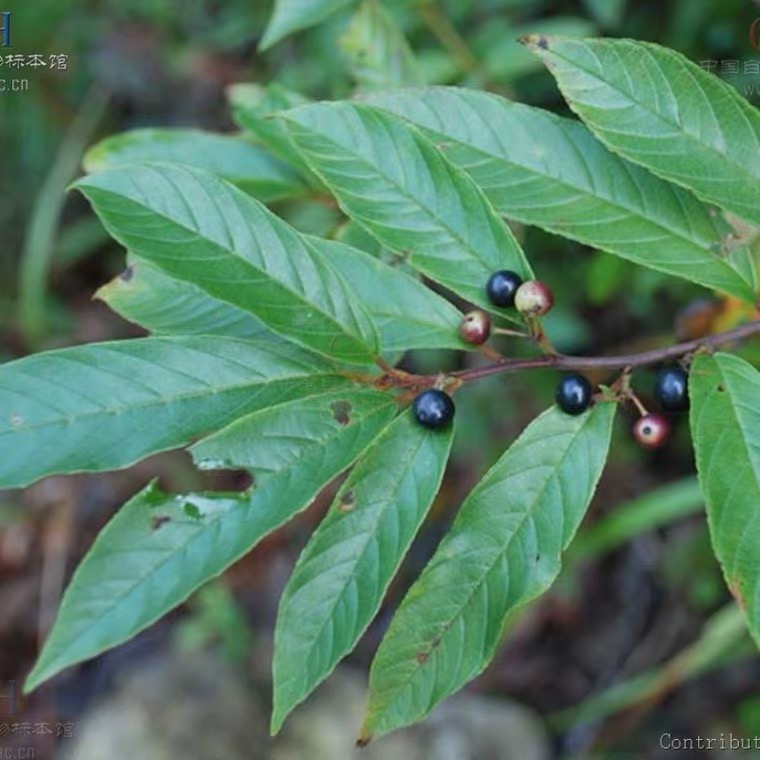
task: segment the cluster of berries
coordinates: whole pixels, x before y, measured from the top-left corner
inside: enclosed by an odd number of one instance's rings
[[[553,305],[553,294],[546,284],[536,280],[525,281],[516,273],[507,269],[492,274],[485,285],[486,296],[493,305],[502,308],[514,307],[526,318],[542,316],[549,312]],[[455,411],[454,402],[448,394],[438,389],[429,389],[419,394],[412,403],[412,412],[418,423],[425,427],[433,429],[446,427],[452,421]],[[476,310],[464,315],[460,328],[460,335],[464,341],[473,345],[481,345],[489,339],[492,329],[490,317],[485,311]]]
[[[553,294],[546,284],[537,280],[524,281],[515,271],[501,270],[490,276],[485,287],[486,296],[493,305],[502,308],[513,307],[527,319],[543,316],[553,307]],[[452,421],[455,411],[454,402],[444,390],[430,389],[419,394],[412,403],[412,412],[418,423],[425,427],[433,429],[446,427]],[[654,394],[662,410],[667,413],[683,412],[689,407],[686,371],[679,367],[670,367],[659,372],[655,383]],[[555,392],[556,401],[560,409],[569,415],[580,415],[588,409],[593,399],[592,385],[583,375],[571,373],[562,378]],[[664,416],[643,411],[641,416],[633,426],[633,436],[645,448],[657,448],[664,443],[670,433],[670,424]],[[459,333],[465,342],[475,345],[484,344],[492,334],[491,318],[485,311],[475,310],[463,316]]]
[[[658,374],[654,386],[654,395],[661,409],[667,413],[675,413],[687,411],[689,406],[687,373],[679,365],[661,370]],[[585,377],[572,372],[562,379],[556,389],[556,402],[565,413],[575,415],[583,413],[591,404],[593,395],[591,385]],[[663,445],[670,433],[670,424],[667,418],[659,414],[643,412],[632,428],[633,435],[636,441],[645,448],[655,449]]]
[[[554,301],[552,292],[546,284],[537,280],[524,281],[517,273],[507,270],[502,270],[491,275],[486,284],[485,290],[488,300],[495,306],[502,308],[514,308],[525,317],[536,317],[545,315],[551,310]],[[470,312],[463,317],[460,329],[460,335],[465,342],[475,345],[480,345],[486,342],[491,334],[491,319],[485,311],[476,310]]]

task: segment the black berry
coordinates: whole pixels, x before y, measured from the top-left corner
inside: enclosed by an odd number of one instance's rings
[[[505,308],[514,306],[516,292],[523,282],[522,278],[515,271],[505,270],[500,270],[491,275],[486,285],[486,295],[492,304],[499,307]]]
[[[488,340],[491,332],[491,321],[489,316],[486,312],[479,310],[475,310],[464,315],[460,327],[460,335],[465,342],[476,345],[482,344]]]
[[[667,439],[670,432],[670,425],[664,417],[654,414],[646,414],[636,421],[633,427],[633,435],[637,442],[642,446],[649,449],[656,449],[663,445]]]
[[[667,412],[682,412],[688,410],[689,406],[688,389],[688,375],[681,367],[676,366],[662,370],[655,379],[654,394],[661,408]]]
[[[557,387],[555,394],[556,401],[561,410],[570,415],[578,415],[584,412],[590,405],[592,397],[592,387],[588,380],[583,376],[579,374],[567,374],[560,382]]]
[[[446,427],[452,421],[455,411],[454,403],[450,396],[443,391],[436,389],[429,389],[419,394],[412,402],[412,408],[414,416],[417,422],[425,428],[435,429]]]
[[[514,303],[517,310],[525,316],[542,316],[549,312],[553,306],[554,300],[552,292],[548,285],[538,280],[532,280],[524,283],[519,287],[515,295]]]

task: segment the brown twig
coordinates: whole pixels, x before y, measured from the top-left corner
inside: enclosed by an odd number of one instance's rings
[[[585,357],[556,354],[548,354],[537,358],[525,359],[503,359],[489,366],[453,372],[447,375],[417,375],[394,369],[386,370],[383,375],[365,378],[367,382],[382,390],[398,389],[418,391],[439,385],[452,392],[467,382],[491,376],[519,371],[549,368],[553,369],[578,371],[587,370],[625,370],[628,374],[634,368],[672,360],[700,351],[710,351],[720,346],[760,334],[760,320],[755,320],[732,330],[714,335],[675,344],[667,347],[634,354],[598,357]],[[621,387],[617,390],[625,397],[627,388]]]
[[[547,368],[566,370],[616,370],[639,367],[675,359],[700,350],[710,350],[725,344],[750,337],[760,332],[760,320],[755,320],[732,330],[706,337],[675,344],[667,347],[634,354],[604,357],[582,357],[557,354],[530,359],[520,359],[506,360],[490,366],[454,372],[453,376],[464,382],[516,371]]]

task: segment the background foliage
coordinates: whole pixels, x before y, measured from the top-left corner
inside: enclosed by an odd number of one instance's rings
[[[486,89],[569,115],[538,59],[512,40],[523,33],[611,34],[664,42],[695,60],[760,60],[747,41],[753,11],[742,3],[555,3],[485,0],[476,4],[388,2],[380,12],[369,2],[355,15],[348,6],[304,32],[275,45],[278,34],[294,29],[285,17],[263,37],[270,49],[257,52],[271,9],[248,3],[192,3],[183,14],[160,2],[102,3],[101,13],[88,13],[85,4],[34,3],[11,7],[24,50],[70,51],[72,64],[66,75],[33,76],[31,93],[0,99],[1,179],[3,353],[6,360],[42,348],[138,335],[136,328],[114,317],[89,295],[112,279],[98,295],[122,314],[165,331],[183,317],[184,290],[171,294],[171,310],[123,297],[122,255],[77,195],[64,196],[63,188],[74,178],[86,147],[101,136],[132,127],[180,126],[232,130],[223,92],[231,84],[235,119],[244,126],[252,108],[272,111],[310,99],[345,97],[357,87],[366,92],[401,83],[461,84]],[[571,564],[552,595],[532,609],[495,665],[475,688],[520,697],[547,716],[565,750],[592,746],[635,751],[677,720],[695,735],[710,725],[752,733],[756,723],[755,658],[727,667],[724,661],[744,653],[740,628],[722,622],[728,597],[711,557],[694,481],[687,426],[682,424],[669,448],[656,456],[640,454],[618,428],[614,436],[615,452]],[[631,223],[564,230],[577,243],[531,228],[513,227],[536,272],[549,273],[559,305],[546,324],[560,350],[582,353],[621,352],[671,342],[675,333],[688,335],[698,320],[728,328],[748,312],[729,297],[695,308],[705,289],[631,263],[640,253],[629,248],[653,210],[636,208]],[[453,465],[422,529],[420,545],[410,556],[353,662],[366,664],[390,615],[471,486],[550,400],[556,376],[549,373],[478,383],[458,399],[460,424]],[[303,234],[303,255],[308,258],[312,235],[333,235],[393,261],[319,195],[320,181],[303,165],[292,168],[239,144],[240,159],[220,168],[215,162],[216,139],[189,130],[185,137],[212,168],[264,201]],[[77,478],[70,496],[9,492],[5,500],[9,529],[27,534],[35,547],[64,529],[66,556],[77,559],[114,508],[145,479],[145,469],[110,480]],[[151,485],[123,513],[167,499],[164,492],[238,488],[237,475],[199,473],[179,454],[158,460],[164,491]],[[514,198],[512,177],[495,178],[487,193],[498,209],[528,225],[556,217],[539,180],[517,210],[498,207]],[[254,571],[280,555],[292,562],[328,501],[308,512],[238,573],[250,582]],[[4,634],[21,655],[1,664],[8,679],[31,663],[38,621],[6,622]],[[239,308],[203,316],[241,336],[266,340],[266,327]],[[701,254],[709,221],[688,216],[679,235],[684,263]],[[584,129],[551,119],[540,125],[552,145],[590,145]],[[415,351],[404,360],[411,370],[434,371],[455,360],[449,351]],[[130,240],[135,286],[163,276],[141,253],[138,229]],[[684,680],[720,665],[720,669],[685,688],[667,705],[616,717],[625,706],[652,704]],[[16,564],[4,559],[10,586],[38,573],[32,550]],[[272,630],[271,614],[239,594],[239,601],[256,632]],[[36,472],[19,475],[19,486],[56,466],[21,449],[11,453]],[[275,121],[265,127],[284,158],[294,155],[288,132]],[[390,353],[405,349],[391,313],[379,338]],[[346,332],[345,357],[354,356],[366,335],[359,318]],[[624,259],[590,251],[600,235],[614,235]],[[308,150],[308,115],[287,130]],[[142,150],[139,139],[112,148],[107,161]],[[752,100],[752,75],[725,76]],[[367,398],[367,426],[387,414],[380,403]],[[73,673],[58,689],[71,695],[86,676]],[[724,275],[701,267],[698,275],[708,286]],[[393,217],[376,234],[392,247]],[[132,462],[141,452],[118,449],[116,464]],[[248,166],[265,179],[252,188],[244,185]],[[257,581],[259,593],[275,597],[277,582]],[[103,156],[92,150],[84,162],[90,169],[103,164]],[[472,249],[487,258],[489,243],[475,238]],[[264,91],[248,84],[276,80],[281,87]],[[645,371],[636,378],[646,397],[651,378]],[[455,150],[451,159],[467,167],[473,159]],[[425,273],[446,277],[431,257]],[[266,424],[251,405],[250,425]],[[756,362],[758,349],[748,346],[744,356]],[[433,255],[447,243],[442,236],[430,250]],[[640,180],[633,169],[630,196]],[[1,464],[19,473],[13,458]],[[453,317],[437,303],[440,319]],[[93,452],[104,444],[92,435]],[[210,509],[230,508],[223,499]],[[229,559],[239,555],[231,540]],[[356,637],[368,623],[357,621]],[[381,118],[366,110],[363,120]]]

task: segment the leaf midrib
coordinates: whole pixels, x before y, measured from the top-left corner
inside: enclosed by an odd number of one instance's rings
[[[483,585],[487,577],[492,573],[494,568],[511,546],[513,540],[528,518],[532,516],[537,503],[547,490],[549,484],[555,476],[551,475],[544,483],[529,508],[524,514],[501,551],[497,552],[493,561],[481,575],[479,581],[475,584],[465,600],[458,608],[456,615],[450,615],[448,620],[452,621],[461,617],[463,612],[469,605],[476,593]],[[413,669],[400,685],[396,686],[392,693],[397,695],[413,680],[424,665],[429,661],[427,657],[423,663],[416,660]],[[587,425],[592,419],[592,415],[589,415],[587,420],[583,427],[578,430],[572,441],[568,446],[555,468],[555,472],[560,469],[572,447],[572,443],[586,430]],[[453,626],[453,622],[438,636],[441,643],[447,637]],[[392,700],[385,703],[386,710],[396,700]],[[428,649],[426,653],[430,654],[434,650]]]
[[[633,104],[664,124],[675,128],[676,132],[699,146],[704,148],[723,159],[730,165],[736,169],[753,184],[757,184],[759,180],[758,176],[749,172],[745,165],[736,161],[732,156],[719,150],[711,144],[704,142],[696,135],[684,129],[680,123],[667,118],[654,111],[627,91],[607,80],[601,74],[584,67],[564,56],[555,49],[550,49],[550,53],[593,78],[595,78],[611,89],[626,97]],[[603,127],[598,127],[598,131],[594,130],[598,138],[603,141],[610,150],[617,152],[608,138],[599,133],[608,131]],[[573,110],[577,111],[573,98],[568,95],[566,86],[560,83],[558,78],[558,84],[566,96],[567,101]],[[660,171],[650,168],[652,172],[666,179],[670,179]],[[679,184],[690,189],[683,180],[673,179]],[[737,108],[741,108],[741,104],[734,100],[734,104]],[[683,63],[678,62],[683,67]]]
[[[464,250],[470,253],[486,270],[491,271],[491,265],[479,255],[478,249],[468,242],[416,196],[412,195],[393,178],[389,176],[381,169],[379,164],[372,163],[349,146],[337,141],[320,131],[318,134],[329,143],[343,150],[364,166],[369,167],[401,194],[404,198],[424,211],[427,217],[443,230]],[[506,239],[510,240],[512,248],[523,267],[530,273],[530,268],[518,244],[512,239],[512,233],[503,228],[504,223],[490,204],[484,193],[464,171],[456,166],[433,146],[427,146],[426,139],[415,125],[407,124],[414,143],[421,149],[420,153],[424,155],[424,148],[430,148],[450,172],[450,176],[472,183],[485,203],[484,209],[486,216],[491,210],[496,224],[504,231]],[[301,122],[283,116],[286,120],[290,120],[305,129],[314,130],[312,126],[305,127]],[[320,177],[325,184],[329,185],[321,170],[313,169]],[[420,254],[441,263],[447,263],[429,254]],[[380,109],[366,108],[362,109],[382,114],[386,113]],[[433,272],[425,273],[438,280],[441,275]],[[412,252],[411,259],[416,255]]]
[[[351,416],[351,421],[347,426],[340,425],[330,429],[322,436],[300,438],[310,442],[302,449],[325,448],[327,443],[341,436],[350,428],[356,432],[356,428],[361,426],[374,416],[393,408],[389,398],[386,405],[380,404],[363,410],[359,413],[352,411]],[[230,462],[234,468],[240,468],[263,473],[260,485],[255,488],[254,493],[260,492],[270,480],[291,469],[302,465],[304,459],[307,455],[302,451],[295,460],[289,460],[285,466],[278,469],[250,463]],[[267,413],[303,402],[312,403],[322,399],[330,399],[350,395],[337,390],[326,393],[315,394],[291,401],[286,401],[263,410]],[[204,461],[212,461],[216,457],[202,456],[197,457],[192,448],[190,452],[194,462],[200,467]],[[280,432],[264,438],[280,440],[289,437]]]
[[[198,529],[189,534],[186,540],[172,547],[164,558],[159,562],[151,566],[150,571],[144,575],[125,591],[118,595],[108,609],[109,613],[121,606],[130,595],[149,578],[153,577],[164,567],[169,564],[181,554],[185,553],[192,544],[208,536],[212,530],[218,530],[220,525],[231,513],[244,508],[251,508],[255,506],[254,500],[260,489],[250,491],[246,498],[239,497],[231,509],[214,511],[209,517],[204,526],[198,525]],[[159,619],[166,611],[161,611],[156,615],[132,627],[126,635],[118,640],[127,640],[135,630],[141,630],[146,626]],[[298,464],[292,464],[266,479],[268,483],[282,473],[293,470]],[[250,549],[250,545],[238,552],[223,567],[228,567],[238,558]],[[67,647],[58,650],[57,660],[62,657],[61,652],[68,653],[77,640]],[[183,598],[187,598],[192,592],[191,588]],[[99,651],[105,651],[102,647]],[[363,447],[366,449],[370,444]]]
[[[313,309],[329,322],[338,328],[337,332],[351,339],[362,351],[364,358],[373,356],[374,348],[366,345],[358,324],[354,327],[360,332],[355,332],[339,321],[336,316],[324,311],[320,305],[308,300],[305,295],[242,256],[236,251],[212,240],[198,229],[194,229],[161,212],[130,196],[118,193],[98,185],[82,184],[83,188],[92,189],[116,199],[133,203],[149,215],[154,215],[166,223],[174,226],[190,236],[199,238],[207,245],[225,253],[240,263],[258,272],[271,282],[280,287],[307,307]],[[198,287],[208,295],[240,309],[261,320],[261,317],[240,304],[215,296],[199,283],[173,271],[168,271],[154,257],[144,254],[140,255],[152,261],[164,271],[182,281]],[[345,285],[344,281],[329,263],[320,259],[316,262],[317,266],[323,266],[327,269]],[[346,297],[346,303],[350,310],[352,318],[355,318],[355,309],[350,299]],[[126,245],[124,237],[109,225],[114,236]],[[313,255],[313,250],[304,243],[304,247]],[[368,324],[373,323],[368,317]]]
[[[382,518],[387,512],[390,506],[394,504],[402,483],[422,447],[427,442],[423,436],[412,454],[405,462],[394,488],[392,497],[386,499],[383,507],[380,511],[370,531],[366,531],[367,540],[363,542],[359,556],[354,564],[357,565],[363,556]],[[337,606],[353,576],[349,575],[341,588],[340,593],[335,595],[333,604],[330,609],[330,614],[326,616],[321,625],[317,634],[313,637],[312,641],[317,641],[321,636],[327,626],[332,620],[332,614]],[[316,646],[310,646],[308,650],[307,658],[311,656]],[[350,488],[350,482],[345,487]],[[400,563],[400,558],[396,565]]]
[[[403,309],[396,311],[385,311],[383,306],[374,306],[367,304],[365,308],[370,316],[412,320],[418,324],[427,325],[439,330],[456,328],[458,324],[446,325],[441,323],[451,315],[458,320],[458,310],[449,301],[428,289],[417,280],[396,268],[360,249],[354,249],[344,243],[340,243],[341,249],[349,248],[350,252],[339,253],[335,258],[346,257],[353,255],[363,269],[361,275],[375,276],[375,272],[385,272],[391,278],[404,283],[404,287],[416,296],[418,288],[425,292],[427,303],[436,307],[436,314],[441,318],[441,322],[432,321],[428,322],[417,312],[410,314],[405,313]],[[317,253],[319,253],[318,243],[336,242],[304,234],[303,238],[313,245]],[[334,268],[337,274],[341,276],[347,284],[352,285],[350,278],[346,277],[341,264],[337,264]],[[392,298],[383,299],[389,309],[395,302],[395,292],[391,292]],[[451,311],[450,315],[445,313],[447,307]]]
[[[422,130],[427,130],[443,138],[450,139],[490,161],[503,162],[510,166],[526,172],[540,179],[554,183],[570,191],[595,201],[602,201],[611,208],[621,210],[650,224],[657,229],[661,229],[686,242],[694,245],[707,253],[718,263],[722,263],[733,272],[737,271],[712,251],[706,241],[700,241],[689,235],[683,230],[676,230],[661,221],[645,215],[642,211],[616,202],[607,193],[603,196],[595,194],[588,189],[574,184],[563,178],[559,178],[547,173],[542,173],[538,169],[516,161],[504,155],[500,155],[472,143],[467,142],[443,132],[423,126]],[[550,119],[557,124],[559,129],[565,131],[565,125],[558,119]],[[572,135],[566,134],[567,139],[574,144]],[[720,242],[717,236],[715,242]],[[510,217],[517,217],[510,213]],[[556,229],[558,225],[551,225]],[[563,234],[567,233],[563,228]]]
[[[741,419],[734,401],[734,393],[727,393],[727,402],[737,427],[743,434],[739,437],[741,445],[745,452],[747,461],[755,482],[755,491],[760,494],[760,471],[756,470],[753,465],[753,456],[748,444],[747,437],[744,433],[748,429],[741,425]],[[732,384],[718,358],[714,359],[720,377],[725,385],[730,388]],[[736,561],[737,563],[739,558],[735,557],[735,561],[732,565],[732,574],[735,578]],[[707,407],[705,404],[702,409],[700,416],[700,421]]]
[[[317,377],[324,378],[334,377],[341,378],[339,374],[331,371],[311,372],[305,369],[303,375],[284,376],[273,378],[263,378],[261,382],[247,382],[215,388],[178,394],[170,397],[164,396],[156,397],[152,400],[114,409],[100,409],[89,412],[61,417],[56,420],[25,425],[17,426],[0,432],[0,437],[62,424],[72,424],[88,418],[104,415],[117,415],[142,410],[156,406],[169,406],[174,402],[178,403],[219,393],[233,392],[247,388],[251,388],[284,382],[305,380]],[[214,338],[219,336],[210,336]]]
[[[168,564],[180,554],[186,552],[188,547],[200,537],[207,536],[212,529],[216,529],[223,518],[240,507],[250,506],[241,499],[230,510],[214,512],[204,526],[198,525],[196,530],[189,534],[186,540],[173,546],[161,561],[151,566],[150,571],[144,575],[124,592],[116,596],[109,595],[114,600],[107,610],[108,615],[121,605],[126,597],[133,593],[135,589],[157,573],[160,569]],[[123,641],[129,639],[135,630],[139,630],[157,620],[166,612],[162,611],[152,617],[148,617],[147,622],[141,622],[131,627],[123,637],[118,637],[118,640]],[[65,656],[79,642],[78,638],[72,640],[68,646],[53,650],[52,661],[71,659]],[[111,645],[104,644],[95,654],[103,651]],[[72,579],[70,586],[74,583],[79,573],[79,569]],[[50,665],[42,670],[42,675],[50,669]],[[183,598],[187,598],[192,591],[191,589]],[[47,656],[46,660],[51,660],[51,656]],[[105,616],[101,614],[98,619]],[[62,668],[58,667],[55,672]],[[62,603],[66,601],[65,596]]]

